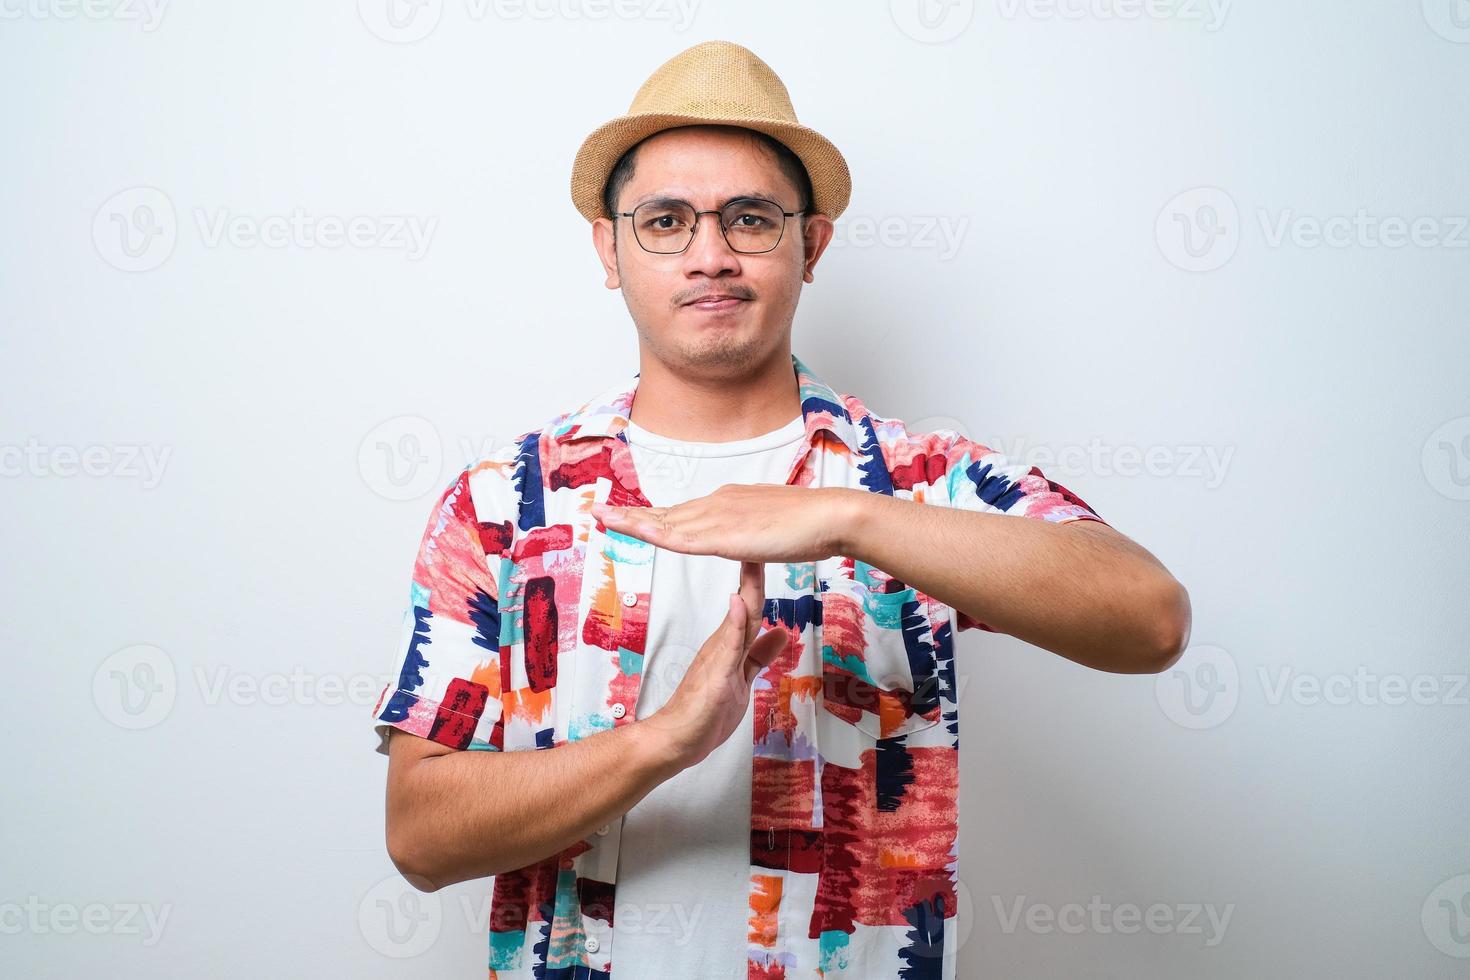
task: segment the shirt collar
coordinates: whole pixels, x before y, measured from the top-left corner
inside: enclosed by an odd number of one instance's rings
[[[841,396],[813,372],[793,353],[791,358],[798,385],[807,443],[814,444],[818,430],[825,430],[834,434],[855,454],[861,453],[861,436]],[[612,386],[569,414],[557,428],[556,435],[564,440],[574,440],[588,437],[625,438],[622,434],[629,422],[627,414],[632,405],[639,378],[639,372],[635,372],[630,381]]]

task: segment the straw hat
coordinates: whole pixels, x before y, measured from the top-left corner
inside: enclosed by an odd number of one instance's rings
[[[685,50],[657,69],[638,90],[627,114],[605,123],[588,136],[576,154],[571,180],[572,202],[589,222],[605,215],[601,199],[608,175],[624,152],[651,134],[674,127],[703,124],[734,125],[766,133],[787,146],[805,165],[813,186],[814,199],[810,209],[835,220],[848,205],[851,187],[849,171],[843,156],[824,136],[798,123],[786,86],[769,66],[744,46],[725,41],[708,41]]]

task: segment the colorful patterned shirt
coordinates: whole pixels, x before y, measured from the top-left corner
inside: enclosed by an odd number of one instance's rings
[[[833,977],[953,980],[957,945],[959,729],[953,631],[989,626],[850,556],[814,562],[769,565],[763,627],[789,631],[787,650],[755,678],[747,938],[749,978]],[[372,714],[384,753],[389,726],[462,750],[511,751],[547,749],[634,722],[650,612],[654,546],[607,528],[590,513],[593,501],[647,507],[624,433],[639,379],[637,375],[475,461],[440,496],[420,542],[395,669],[399,678],[385,687]],[[792,355],[806,433],[789,466],[788,485],[861,489],[922,503],[1060,522],[1103,519],[1066,488],[951,429],[910,433],[901,420],[873,415],[854,395],[839,395]],[[612,922],[621,818],[554,855],[494,877],[489,932],[489,979],[605,980],[613,975]],[[636,980],[639,964],[627,963],[618,976]]]

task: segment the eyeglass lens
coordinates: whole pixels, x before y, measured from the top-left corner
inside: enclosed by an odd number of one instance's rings
[[[740,252],[763,252],[773,249],[781,238],[785,218],[780,207],[772,202],[746,199],[731,202],[719,214],[727,241],[734,250]],[[640,245],[652,253],[678,253],[692,240],[696,217],[694,208],[686,203],[656,201],[646,203],[636,208],[633,215],[634,230]]]

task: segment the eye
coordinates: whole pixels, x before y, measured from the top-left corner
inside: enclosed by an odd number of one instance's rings
[[[689,218],[682,208],[667,206],[645,206],[635,211],[635,218],[640,229],[652,232],[667,232],[687,229]]]
[[[781,223],[781,216],[779,207],[769,202],[751,199],[731,203],[725,213],[726,227],[748,233],[759,232],[767,235],[779,228]]]

